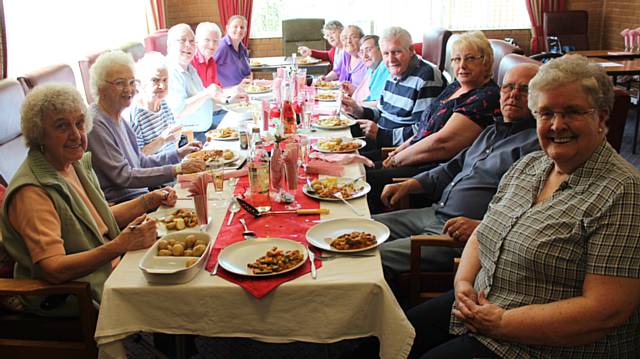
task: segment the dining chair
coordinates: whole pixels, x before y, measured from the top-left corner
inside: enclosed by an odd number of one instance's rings
[[[563,52],[578,50],[589,50],[588,31],[588,12],[584,10],[571,10],[567,11],[544,12],[543,17],[543,33],[546,40],[550,37],[554,37],[558,39],[562,47]],[[547,51],[549,51],[547,42]]]
[[[96,101],[91,91],[90,80],[90,69],[100,55],[106,51],[99,51],[101,52],[94,53],[87,56],[78,61],[81,76],[85,94],[85,97],[88,104],[92,104]]]
[[[282,20],[282,29],[283,51],[283,56],[289,56],[293,53],[297,53],[298,46],[306,46],[313,49],[326,50],[326,41],[324,40],[322,30],[326,20],[319,18],[301,18],[299,19],[292,19]]]
[[[76,79],[72,68],[67,64],[56,64],[45,67],[20,76],[17,78],[21,85],[25,94],[27,93],[36,86],[41,84],[54,82],[61,83],[66,83],[76,88]]]
[[[498,39],[488,39],[489,42],[493,51],[493,63],[492,67],[493,77],[494,81],[498,82],[500,64],[504,56],[511,54],[519,54],[523,55],[524,51],[520,47],[513,45],[508,42],[504,40]]]
[[[135,41],[131,41],[133,42],[128,42],[122,45],[121,45],[119,49],[126,53],[130,54],[135,62],[136,62],[145,55],[145,47],[143,43]]]
[[[3,118],[0,122],[0,159],[0,182],[4,185],[8,184],[27,155],[28,149],[25,144],[21,131],[20,124],[20,111],[25,95],[22,86],[17,80],[9,79],[0,80],[0,106]]]
[[[423,59],[432,63],[438,67],[442,72],[445,68],[446,48],[448,39],[451,37],[452,33],[450,30],[439,27],[434,27],[424,32],[423,35],[422,49],[421,54]]]
[[[167,51],[167,41],[168,29],[160,29],[144,38],[144,45],[146,52],[156,51],[166,55]]]

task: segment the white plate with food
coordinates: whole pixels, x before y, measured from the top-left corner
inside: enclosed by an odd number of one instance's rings
[[[239,102],[237,103],[233,103],[224,105],[223,107],[228,111],[229,111],[237,113],[248,113],[252,111],[252,104],[248,102]]]
[[[365,251],[374,248],[383,243],[389,238],[390,232],[389,228],[385,224],[368,219],[346,218],[326,221],[318,224],[309,229],[306,234],[307,241],[314,246],[327,251],[340,252],[356,252]]]
[[[328,92],[320,92],[316,94],[315,98],[317,101],[324,102],[335,102],[337,98],[337,94],[334,92],[326,91]]]
[[[193,279],[202,268],[206,265],[213,241],[208,233],[197,231],[182,231],[168,234],[157,241],[149,248],[139,263],[139,267],[149,283],[168,284],[178,284],[187,282]]]
[[[239,135],[236,129],[230,128],[220,128],[212,130],[206,132],[206,136],[207,140],[212,141],[210,140],[231,141],[238,140]]]
[[[323,90],[338,90],[340,87],[340,82],[338,81],[315,81],[317,82],[313,85],[318,89]]]
[[[198,219],[195,210],[190,208],[161,207],[148,215],[157,220],[157,231],[159,236],[163,236],[175,232],[192,229],[198,229]]]
[[[260,94],[267,93],[272,91],[271,86],[267,85],[249,84],[241,86],[247,94]]]
[[[327,153],[346,153],[355,151],[362,148],[366,146],[366,142],[360,139],[344,138],[324,138],[318,140],[313,146],[314,149],[320,152]]]
[[[305,56],[307,57],[297,57],[297,63],[303,65],[320,63],[323,60],[309,56]]]
[[[371,189],[371,187],[368,183],[361,179],[355,179],[344,177],[332,177],[328,176],[321,179],[317,179],[311,182],[311,187],[309,184],[305,184],[302,189],[304,194],[315,199],[331,201],[341,201],[333,195],[335,193],[340,192],[345,200],[355,199],[366,195]]]
[[[186,156],[184,160],[197,159],[201,159],[208,163],[222,157],[224,164],[228,164],[233,162],[239,159],[239,154],[232,150],[226,149],[224,150],[202,150],[194,152]]]
[[[313,123],[312,126],[319,129],[329,130],[333,130],[344,129],[348,128],[356,123],[354,120],[346,118],[342,118],[335,116],[320,116],[317,122]]]
[[[281,238],[256,238],[254,239],[244,240],[225,247],[220,253],[218,259],[220,266],[226,270],[233,273],[245,276],[260,277],[277,275],[294,270],[302,265],[307,259],[307,254],[306,247],[298,242]]]

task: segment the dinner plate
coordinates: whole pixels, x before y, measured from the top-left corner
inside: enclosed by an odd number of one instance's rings
[[[316,150],[320,152],[327,153],[348,153],[353,152],[366,146],[366,142],[364,140],[358,139],[344,139],[343,142],[353,142],[357,143],[360,147],[353,149],[349,150],[337,151],[332,150],[323,148],[320,147],[320,143],[324,140],[329,140],[327,139],[319,139],[317,143],[315,143],[312,147]]]
[[[281,238],[254,238],[256,239],[243,240],[230,245],[221,250],[218,259],[221,267],[230,272],[244,276],[259,277],[271,276],[289,272],[301,266],[307,259],[307,252],[305,246],[298,242]],[[285,251],[290,250],[300,250],[303,255],[303,260],[295,266],[286,270],[280,272],[264,274],[254,274],[247,265],[254,262],[265,254],[275,246]]]
[[[356,252],[365,251],[374,248],[383,243],[389,238],[390,232],[389,228],[383,224],[369,219],[349,218],[331,220],[320,223],[310,228],[306,234],[307,241],[314,246],[327,251],[340,252],[344,253],[349,252]],[[331,241],[341,235],[353,232],[355,231],[364,232],[376,235],[376,244],[371,246],[358,249],[344,250],[339,250],[330,246]]]
[[[248,89],[245,88],[245,92],[250,95],[261,94],[268,93],[272,91],[271,87],[265,87],[264,89],[251,91],[252,90]]]
[[[350,119],[344,119],[349,122],[345,123],[347,124],[336,126],[323,126],[318,122],[313,123],[312,126],[319,129],[328,130],[335,130],[344,129],[348,128],[356,123],[354,120]],[[322,116],[321,118],[320,116],[319,121],[323,120]],[[325,117],[324,119],[328,118],[329,117]]]
[[[168,207],[160,206],[157,210],[153,212],[148,214],[152,218],[156,219],[157,230],[158,236],[164,236],[168,234],[190,230],[197,230],[201,227],[197,224],[193,227],[186,227],[181,230],[167,229],[166,224],[160,221],[159,219],[170,215],[176,211],[182,208],[176,207]],[[194,209],[190,208],[186,208],[189,209]]]
[[[297,64],[301,65],[305,65],[314,64],[318,63],[322,61],[321,59],[314,58],[310,56],[306,56],[308,57],[297,58]]]
[[[319,97],[317,94],[315,98],[315,99],[320,102],[336,102],[336,95],[334,94],[331,95],[333,96],[327,97]],[[326,92],[323,94],[330,94],[332,93],[330,92]]]
[[[252,111],[252,104],[250,103],[243,102],[239,102],[237,103],[233,103],[224,105],[223,107],[228,111],[229,111],[237,113],[247,113]]]
[[[238,152],[231,150],[228,151],[232,151],[234,155],[233,156],[231,159],[225,159],[223,160],[224,164],[228,164],[238,160],[239,158],[240,157]],[[191,159],[188,154],[182,161],[186,161],[190,159]],[[193,153],[200,152],[198,151],[197,151]],[[207,151],[206,149],[205,151]]]
[[[356,199],[364,196],[371,191],[371,186],[365,181],[360,180],[356,182],[356,186],[361,186],[361,189],[353,194],[350,198],[343,198],[346,200]],[[308,184],[305,184],[302,189],[304,194],[308,196],[319,200],[332,201],[341,201],[340,199],[333,197],[320,197],[316,192],[311,192]],[[345,183],[352,181],[352,179],[343,177],[338,179],[338,184]]]
[[[213,134],[217,132],[215,130],[211,130],[206,133],[206,137],[208,140],[223,141],[234,141],[239,139],[239,135],[237,131],[235,131],[235,136],[232,135],[231,137],[214,137]]]
[[[339,81],[331,81],[329,82],[325,82],[320,85],[321,86],[315,85],[316,89],[321,90],[337,90],[340,88],[340,84]]]

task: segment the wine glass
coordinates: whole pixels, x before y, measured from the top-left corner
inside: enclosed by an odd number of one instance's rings
[[[300,146],[299,150],[298,163],[298,167],[302,169],[302,171],[299,171],[299,178],[304,180],[308,178],[308,175],[306,173],[309,162],[310,146],[310,142],[308,137],[304,136],[299,136],[299,146]]]

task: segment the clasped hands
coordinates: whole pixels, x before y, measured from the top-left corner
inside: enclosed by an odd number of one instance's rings
[[[497,305],[490,302],[486,297],[483,291],[477,294],[471,283],[464,281],[458,281],[455,286],[455,305],[452,311],[453,315],[464,323],[464,325],[470,332],[485,335],[494,338],[500,338],[501,323],[505,310]]]

